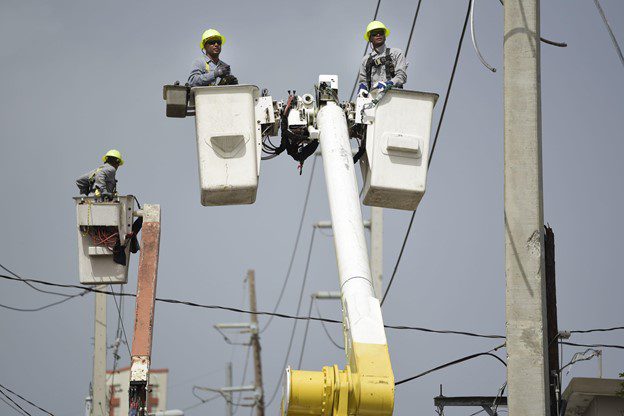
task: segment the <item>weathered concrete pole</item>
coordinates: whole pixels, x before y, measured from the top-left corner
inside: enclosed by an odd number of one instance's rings
[[[548,348],[546,317],[546,304],[543,217],[542,157],[541,148],[540,39],[539,0],[505,0],[504,46],[504,132],[505,186],[504,190],[506,265],[506,311],[508,406],[510,416],[549,415]]]

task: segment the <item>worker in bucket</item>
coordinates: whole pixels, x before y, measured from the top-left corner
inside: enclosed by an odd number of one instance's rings
[[[214,29],[209,29],[203,32],[200,44],[200,48],[203,52],[203,56],[194,61],[191,72],[188,79],[188,83],[191,87],[202,86],[227,85],[234,85],[238,84],[237,78],[231,74],[231,67],[220,59],[220,55],[222,47],[226,40],[224,36]]]
[[[97,168],[81,176],[76,180],[76,184],[79,188],[80,194],[88,195],[92,192],[98,200],[111,200],[116,194],[116,184],[117,186],[116,173],[117,169],[124,163],[121,153],[117,150],[111,148],[102,158],[103,164]]]
[[[369,92],[375,89],[382,91],[392,88],[402,88],[407,79],[407,63],[404,55],[402,51],[396,48],[389,48],[386,44],[386,38],[390,35],[390,31],[381,21],[372,21],[367,26],[364,37],[371,45],[371,52],[363,58],[358,77],[359,86],[358,89],[358,96],[368,96]]]

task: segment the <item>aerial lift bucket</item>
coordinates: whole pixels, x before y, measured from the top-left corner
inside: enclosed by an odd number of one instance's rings
[[[201,203],[205,206],[245,204],[251,204],[255,202],[258,184],[261,149],[261,121],[256,118],[256,104],[260,100],[258,87],[250,85],[197,87],[190,89],[195,105],[196,130],[201,194]]]
[[[116,196],[111,202],[97,202],[95,197],[74,197],[77,218],[79,278],[81,284],[93,285],[106,284],[127,284],[130,252],[130,244],[127,244],[128,234],[132,232],[132,225],[134,205],[134,198],[131,194],[126,196]],[[114,261],[114,247],[117,243],[125,253],[125,264],[119,264]]]
[[[364,180],[363,201],[365,205],[414,211],[425,193],[429,153],[429,143],[434,105],[438,98],[438,94],[397,89],[391,89],[383,95],[372,111],[372,122],[367,126],[366,141],[366,156],[361,158],[361,167]]]

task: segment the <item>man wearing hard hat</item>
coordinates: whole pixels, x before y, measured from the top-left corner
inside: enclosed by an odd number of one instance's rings
[[[399,49],[387,47],[385,43],[386,39],[390,34],[390,30],[380,21],[372,21],[367,27],[364,36],[367,42],[371,43],[372,52],[363,58],[358,78],[359,86],[358,91],[358,95],[363,96],[367,96],[372,89],[386,90],[391,87],[398,88],[402,88],[407,79],[407,63],[403,52]]]
[[[230,66],[224,62],[220,60],[219,56],[223,45],[226,39],[216,29],[208,29],[203,33],[199,48],[204,52],[202,57],[194,61],[191,72],[188,79],[188,83],[191,87],[200,86],[229,85],[233,85],[238,84],[238,80],[231,73]]]
[[[114,149],[110,149],[102,158],[103,164],[98,168],[87,173],[78,178],[76,182],[81,194],[88,195],[93,192],[96,198],[104,200],[111,200],[116,193],[116,172],[119,166],[123,165],[124,162],[120,152]]]

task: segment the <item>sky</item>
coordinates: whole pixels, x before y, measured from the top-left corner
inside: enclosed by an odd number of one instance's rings
[[[142,203],[160,203],[162,210],[162,233],[157,296],[225,306],[248,307],[243,279],[248,269],[255,269],[259,310],[272,310],[286,275],[313,163],[299,177],[296,163],[285,156],[262,163],[257,202],[251,206],[205,207],[200,206],[194,119],[166,119],[161,86],[187,78],[203,30],[213,26],[228,38],[221,56],[241,82],[268,88],[274,100],[286,99],[288,90],[311,92],[319,74],[338,74],[341,100],[347,99],[364,49],[363,30],[373,15],[376,1],[256,2],[145,1],[127,2],[1,0],[0,5],[0,75],[4,81],[0,99],[2,219],[0,262],[20,275],[65,284],[78,284],[76,226],[73,202],[75,177],[97,166],[103,153],[112,148],[120,149],[126,162],[118,171],[119,192],[135,194]],[[541,27],[543,37],[568,43],[567,49],[541,45],[542,82],[544,218],[556,234],[557,289],[559,328],[570,330],[622,326],[624,281],[618,259],[624,250],[623,139],[624,71],[592,0],[542,2]],[[386,324],[505,334],[505,281],[503,211],[503,9],[495,0],[475,4],[475,33],[483,56],[499,70],[493,74],[480,64],[467,33],[423,200],[418,211],[395,281],[382,310]],[[39,312],[0,311],[0,383],[60,416],[82,415],[91,375],[94,297],[90,294]],[[220,387],[225,381],[225,362],[233,361],[235,383],[242,381],[246,347],[227,345],[211,325],[222,322],[246,322],[246,315],[157,303],[154,329],[153,367],[170,369],[169,409],[183,409],[199,402],[192,394],[193,385]],[[467,5],[465,0],[423,0],[408,57],[408,89],[445,94]],[[487,356],[453,366],[397,387],[395,414],[434,414],[433,399],[442,384],[445,396],[495,395],[505,380],[505,368]],[[495,347],[496,340],[389,330],[387,334],[395,378],[402,379],[460,357]],[[330,218],[320,159],[315,169],[301,239],[280,312],[295,314],[313,223]],[[269,399],[279,384],[293,321],[276,318],[261,336],[265,391]],[[332,238],[316,234],[301,313],[306,313],[310,293],[339,288]],[[387,44],[404,50],[417,1],[382,1],[378,17],[392,30]],[[319,371],[323,365],[345,364],[344,352],[332,345],[319,323],[311,323],[302,367]],[[411,212],[384,210],[384,277],[387,284],[403,240]],[[0,282],[0,304],[28,309],[59,299],[7,280]],[[618,41],[624,42],[624,3],[614,0],[601,1]],[[604,349],[604,376],[614,378],[624,370],[624,350]],[[623,331],[572,336],[571,342],[624,344]],[[596,359],[574,365],[564,378],[598,375]],[[188,410],[187,415],[217,414],[225,410],[222,399]],[[134,301],[125,300],[123,321],[129,341],[132,337]],[[323,317],[341,319],[340,305],[333,300],[319,303]],[[109,298],[108,342],[113,343],[118,312]],[[125,292],[135,292],[138,256],[132,258]],[[296,365],[301,347],[303,325],[298,326],[289,363]],[[447,416],[470,414],[478,409],[448,409]],[[565,346],[563,362],[584,348]],[[329,333],[340,343],[341,325],[329,325]],[[130,364],[127,349],[122,345],[120,367]],[[266,414],[278,413],[279,391]],[[434,126],[442,109],[442,99],[435,108]],[[13,412],[0,402],[1,415]]]

